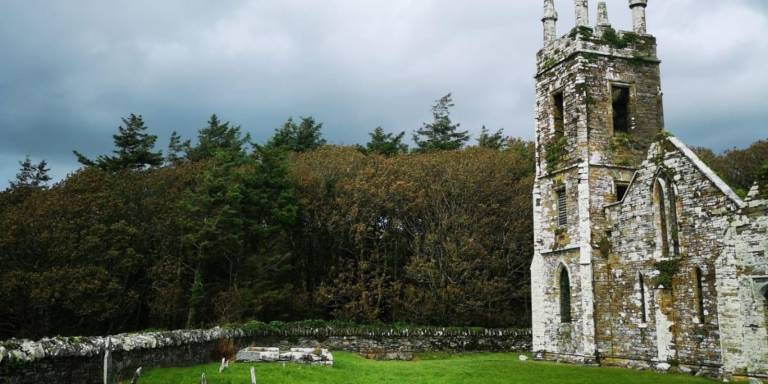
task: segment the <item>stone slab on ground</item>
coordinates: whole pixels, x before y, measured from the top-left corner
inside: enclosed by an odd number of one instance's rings
[[[250,347],[240,350],[236,355],[235,360],[239,362],[274,362],[280,360],[280,355],[279,348]]]
[[[290,348],[288,352],[280,353],[279,348],[251,347],[240,350],[236,355],[236,362],[276,362],[278,361],[300,363],[314,365],[333,366],[333,356],[329,350],[320,348]]]

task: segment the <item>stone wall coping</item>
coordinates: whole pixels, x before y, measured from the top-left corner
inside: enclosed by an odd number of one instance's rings
[[[109,340],[111,351],[116,352],[172,347],[209,342],[222,339],[242,338],[255,336],[296,337],[384,337],[398,338],[419,337],[458,337],[487,336],[496,337],[525,336],[531,334],[531,330],[508,328],[496,329],[474,328],[440,328],[436,327],[388,328],[355,327],[345,328],[319,327],[289,327],[282,329],[248,329],[247,325],[242,327],[204,329],[138,333],[129,333],[109,336],[81,337],[59,337],[43,338],[37,341],[22,339],[11,339],[0,342],[0,365],[10,364],[14,362],[31,362],[47,358],[64,357],[88,357],[103,354]]]

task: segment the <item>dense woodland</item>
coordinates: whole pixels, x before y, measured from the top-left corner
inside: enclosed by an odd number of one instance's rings
[[[22,161],[19,174],[0,198],[0,338],[54,335],[91,335],[155,328],[198,327],[257,319],[262,321],[316,319],[348,320],[362,323],[403,322],[427,325],[529,326],[529,265],[532,254],[532,214],[530,194],[534,173],[534,145],[483,129],[475,145],[468,145],[469,136],[450,120],[450,94],[433,105],[434,119],[413,134],[416,147],[411,150],[402,142],[405,133],[394,134],[377,127],[366,146],[339,147],[327,145],[322,137],[322,125],[311,118],[289,119],[266,143],[256,144],[236,126],[213,116],[193,141],[174,133],[164,154],[156,148],[156,139],[139,115],[125,117],[114,138],[115,152],[92,159],[74,152],[84,167],[51,187],[46,162]],[[768,182],[768,143],[762,140],[746,150],[734,150],[719,155],[699,149],[724,177],[744,191],[759,174]]]

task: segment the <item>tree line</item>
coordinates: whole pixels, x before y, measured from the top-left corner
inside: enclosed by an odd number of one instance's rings
[[[377,127],[365,146],[329,146],[322,137],[322,124],[310,117],[286,121],[266,143],[254,143],[241,127],[213,116],[192,140],[173,133],[164,155],[140,114],[124,118],[114,137],[114,152],[93,158],[74,152],[83,167],[51,187],[47,162],[24,161],[16,178],[0,198],[0,338],[103,334],[152,328],[198,327],[251,320],[299,320],[312,318],[377,323],[407,322],[427,325],[526,326],[529,321],[528,267],[532,250],[530,193],[535,162],[532,143],[484,131],[477,146],[467,147],[469,135],[450,119],[451,98],[448,94],[433,105],[433,120],[414,133],[417,147],[410,151],[403,141],[405,133],[388,133]]]
[[[212,116],[193,141],[173,132],[164,156],[141,116],[128,115],[114,136],[114,153],[91,158],[75,151],[82,168],[51,187],[47,162],[22,161],[18,176],[0,196],[0,338],[104,334],[153,328],[172,329],[249,321],[338,320],[365,323],[412,323],[443,326],[523,327],[530,325],[529,265],[532,254],[532,211],[530,195],[535,164],[533,143],[483,129],[476,145],[467,147],[469,136],[450,118],[451,96],[435,101],[432,120],[414,132],[415,149],[404,144],[405,132],[389,133],[376,127],[365,145],[331,146],[322,138],[323,125],[311,117],[287,120],[265,143],[255,143],[239,126]],[[747,149],[717,153],[697,147],[699,155],[743,194],[757,178],[768,187],[768,143],[760,140]]]

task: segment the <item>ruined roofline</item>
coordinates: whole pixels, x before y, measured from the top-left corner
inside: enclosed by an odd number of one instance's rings
[[[705,177],[740,209],[746,208],[747,204],[733,190],[730,186],[729,186],[687,146],[681,141],[675,137],[670,136],[664,139],[668,141],[694,165]],[[607,209],[612,207],[621,205],[634,187],[638,173],[635,172],[627,188],[627,192],[621,200],[604,206],[603,209]],[[654,152],[654,147],[658,147],[659,142],[653,143],[649,153]]]
[[[744,201],[736,194],[730,186],[726,183],[687,146],[681,141],[675,137],[668,137],[667,140],[671,143],[699,169],[708,179],[740,208],[744,208],[746,205]]]

